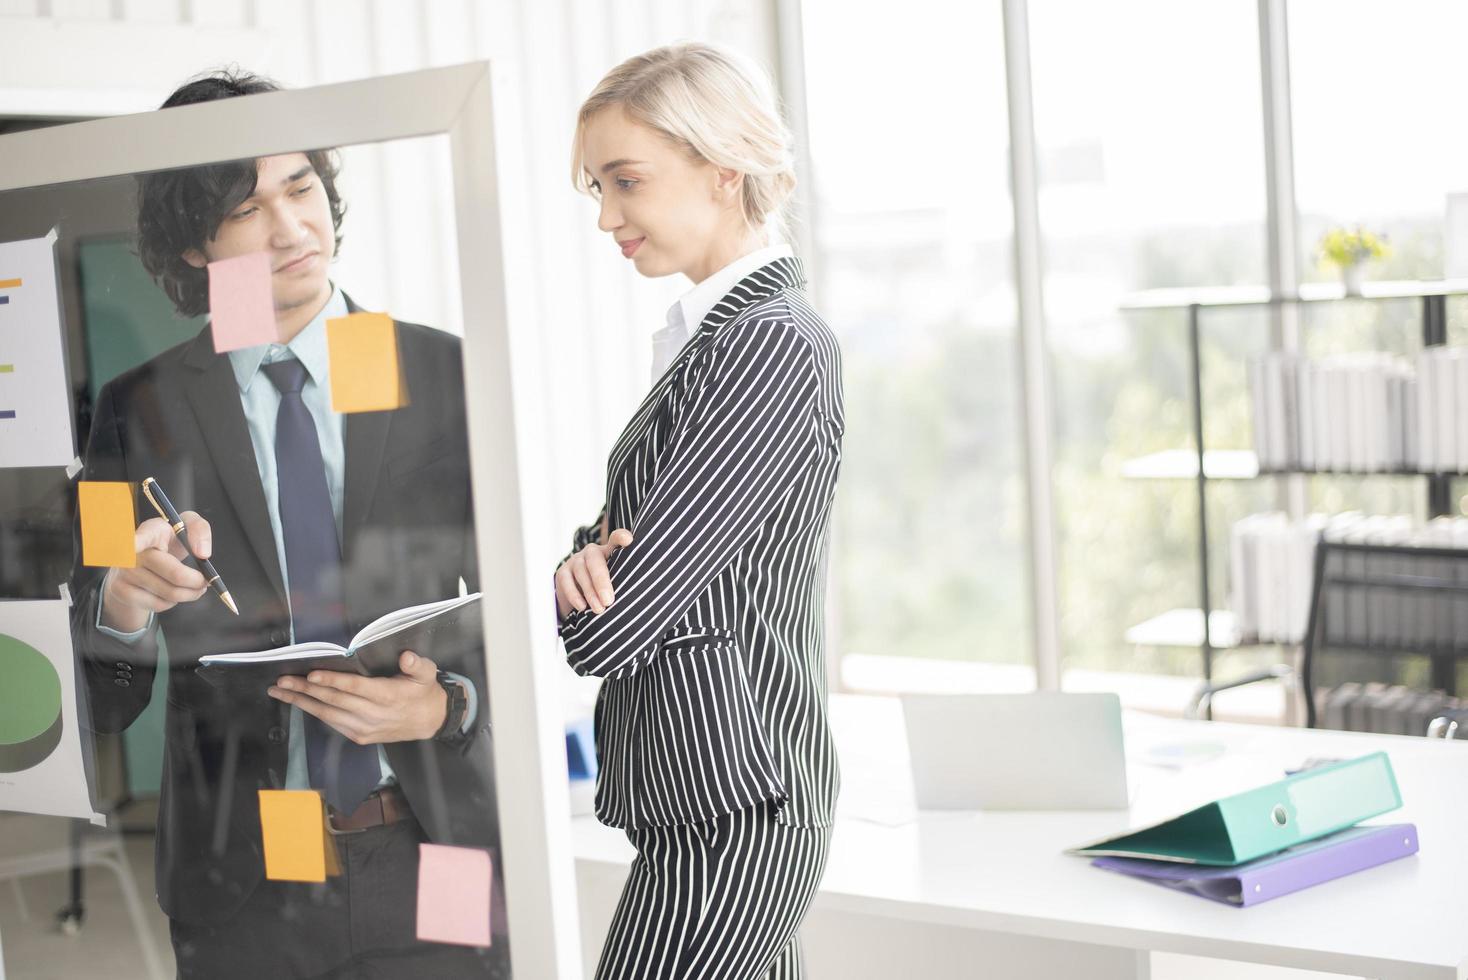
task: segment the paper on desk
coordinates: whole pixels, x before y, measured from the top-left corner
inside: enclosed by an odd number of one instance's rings
[[[266,877],[273,881],[325,882],[327,875],[327,864],[324,813],[321,795],[313,790],[258,790]]]
[[[327,328],[332,406],[334,411],[345,413],[393,410],[407,405],[408,398],[399,360],[395,323],[389,315],[378,313],[354,313],[345,317],[328,319]]]
[[[1143,747],[1132,755],[1130,761],[1167,769],[1178,770],[1215,760],[1224,754],[1226,748],[1221,742],[1202,740],[1163,741]]]
[[[80,481],[77,486],[81,528],[83,565],[94,567],[134,567],[136,563],[135,534],[136,528],[133,487],[130,483],[117,481]]]
[[[491,916],[492,866],[489,853],[481,849],[421,843],[417,906],[417,938],[422,941],[483,947],[491,946]]]
[[[272,289],[271,257],[263,251],[208,263],[210,322],[214,346],[217,353],[276,342],[279,338]]]

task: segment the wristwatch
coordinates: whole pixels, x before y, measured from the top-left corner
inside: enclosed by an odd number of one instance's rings
[[[468,698],[462,681],[445,671],[439,670],[437,674],[438,683],[445,690],[447,697],[447,708],[444,721],[434,738],[439,741],[453,743],[465,740],[469,735],[462,730],[468,708]]]

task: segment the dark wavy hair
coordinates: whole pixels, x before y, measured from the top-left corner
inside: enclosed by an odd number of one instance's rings
[[[224,219],[255,192],[258,175],[256,161],[247,159],[140,175],[138,179],[138,254],[145,269],[166,293],[181,316],[194,316],[208,312],[208,269],[195,268],[182,257],[190,248],[202,251],[205,243],[214,239]],[[270,79],[232,67],[201,74],[176,90],[159,108],[163,109],[227,98],[278,91],[282,87]],[[342,242],[342,223],[346,209],[334,183],[341,167],[335,150],[308,150],[305,154],[323,186],[329,202],[338,253]]]

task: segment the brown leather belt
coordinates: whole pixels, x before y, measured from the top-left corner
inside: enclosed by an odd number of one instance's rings
[[[339,814],[334,808],[328,807],[328,829],[333,833],[351,833],[364,831],[374,827],[390,825],[414,816],[405,796],[400,788],[395,785],[382,787],[370,794],[358,808],[348,815]]]

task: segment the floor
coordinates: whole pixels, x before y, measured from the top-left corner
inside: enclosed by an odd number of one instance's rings
[[[69,980],[100,975],[112,980],[148,980],[142,954],[124,907],[116,877],[104,870],[94,870],[86,875],[86,920],[78,935],[65,935],[57,926],[54,913],[67,902],[67,876],[63,873],[35,875],[16,881],[0,881],[0,952],[4,952],[0,980]],[[1320,973],[1211,961],[1172,955],[1153,955],[1152,980],[1306,980],[1328,976]],[[150,930],[168,971],[173,967],[166,920],[153,901],[152,840],[144,836],[128,836],[124,845],[147,911]]]
[[[64,873],[42,874],[0,883],[0,942],[3,946],[3,966],[0,975],[5,980],[72,980],[93,976],[105,976],[112,980],[150,980],[133,925],[125,910],[117,877],[104,869],[90,869],[85,876],[85,920],[79,933],[68,936],[61,931],[54,914],[68,902],[68,876]],[[150,837],[130,836],[124,841],[130,866],[134,872],[156,948],[171,976],[173,961],[167,921],[154,900],[152,842]]]

